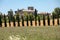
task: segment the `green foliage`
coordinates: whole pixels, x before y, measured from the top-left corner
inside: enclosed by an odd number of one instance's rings
[[[22,15],[21,19],[22,17],[22,26],[24,26],[24,17]]]
[[[32,27],[32,16],[30,16],[30,21]]]
[[[8,25],[5,23],[7,23],[6,16],[4,13],[4,19],[5,27]]]
[[[28,25],[28,15],[26,20],[27,22],[27,27]]]
[[[18,13],[16,16],[16,21],[18,22],[18,26],[21,26],[19,24],[20,20],[19,15]]]
[[[54,12],[52,12],[52,18],[54,15],[54,18],[57,18],[57,14],[54,14]]]
[[[38,21],[40,26],[40,16],[38,16]]]
[[[2,18],[0,14],[0,28],[2,25]]]
[[[35,8],[35,10],[34,14],[36,19],[37,16],[37,10]]]
[[[43,15],[43,23],[45,26],[45,15]]]
[[[52,15],[53,17],[53,26],[54,24],[54,14]]]
[[[37,25],[37,12],[36,8],[34,13],[35,17],[35,25]]]
[[[34,13],[35,17],[35,20],[37,20],[37,12],[36,8]]]
[[[13,23],[15,27],[15,22],[16,20],[14,16],[13,19]]]
[[[25,20],[29,19],[28,20],[30,21],[30,16],[33,17],[31,19],[34,20],[34,18],[33,14],[30,14],[26,16]]]
[[[59,22],[60,14],[60,8],[58,7],[54,9],[54,12],[55,16],[53,16],[57,18],[57,22],[59,26]]]
[[[54,13],[60,15],[60,8],[58,7],[54,9]]]
[[[48,25],[50,25],[50,19],[49,14],[47,17],[48,21]]]
[[[9,21],[9,26],[11,26],[10,22],[12,21],[10,19],[8,15],[8,21],[9,19],[8,23]]]
[[[19,14],[17,14],[16,17],[16,21],[20,21]]]
[[[9,20],[12,21],[13,21],[13,12],[11,8],[10,11],[8,11]]]
[[[60,14],[60,8],[58,6],[57,9],[56,7],[52,13],[54,16],[54,18],[59,18]]]

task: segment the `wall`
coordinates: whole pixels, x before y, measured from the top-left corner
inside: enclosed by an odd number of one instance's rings
[[[15,26],[14,26],[13,22],[10,22],[10,24],[8,23],[6,23],[7,26],[5,26],[5,25],[3,22],[1,27],[28,27],[27,26],[27,22],[25,20],[24,22],[24,26],[22,26],[22,22],[23,21],[19,22],[19,26],[18,26],[18,22],[15,22]],[[31,26],[36,27],[41,26],[40,27],[44,26],[43,24],[43,20],[41,20],[39,21],[41,22],[36,21],[37,23],[37,25],[35,25],[35,21],[32,21],[32,26],[29,20],[28,22],[28,25],[30,27]],[[57,19],[54,19],[54,25],[53,24],[53,20],[51,18],[50,20],[50,25],[48,25],[48,20],[45,20],[45,26],[53,26],[58,26]],[[59,25],[60,23],[60,18],[59,20]],[[38,24],[40,23],[40,25]]]

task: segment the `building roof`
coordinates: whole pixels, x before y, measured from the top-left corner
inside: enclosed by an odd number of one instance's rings
[[[25,10],[27,9],[23,10],[23,11],[30,12],[34,12],[36,10]]]
[[[47,14],[51,15],[51,13],[45,12],[41,12],[37,14],[39,14],[44,15],[42,14]]]

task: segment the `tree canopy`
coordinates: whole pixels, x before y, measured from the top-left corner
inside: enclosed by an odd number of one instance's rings
[[[60,14],[60,8],[58,6],[57,9],[56,7],[52,13],[56,19]]]

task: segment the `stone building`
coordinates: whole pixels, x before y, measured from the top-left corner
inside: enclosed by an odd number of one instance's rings
[[[26,13],[28,15],[32,13],[33,15],[35,10],[34,11],[34,7],[28,7],[28,9],[23,9],[19,10],[19,8],[16,12],[15,10],[15,14],[19,14],[20,16],[24,16]]]

